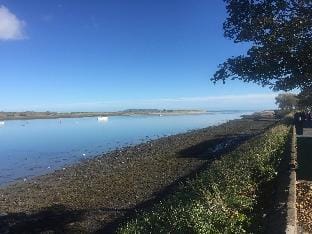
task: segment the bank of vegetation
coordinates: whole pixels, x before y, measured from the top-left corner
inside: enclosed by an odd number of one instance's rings
[[[267,207],[263,207],[263,204],[270,205],[270,201],[264,202],[263,199],[272,199],[269,197],[265,197],[272,193],[273,186],[272,185],[277,174],[278,168],[285,150],[289,135],[289,127],[283,124],[279,124],[268,130],[264,133],[244,143],[238,148],[220,159],[215,161],[204,171],[198,174],[195,178],[191,179],[180,185],[176,191],[147,211],[140,212],[131,220],[121,226],[118,230],[119,233],[233,233],[260,232],[264,231],[265,225],[263,221]]]

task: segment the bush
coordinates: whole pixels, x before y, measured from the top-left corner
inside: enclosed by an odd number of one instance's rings
[[[150,210],[142,213],[138,213],[135,219],[131,220],[120,227],[117,233],[244,233],[249,232],[252,225],[255,226],[256,219],[255,208],[258,202],[259,194],[259,190],[263,184],[270,182],[276,177],[278,167],[282,157],[289,134],[289,127],[282,125],[278,125],[259,136],[248,141],[235,150],[219,160],[214,161],[208,169],[200,173],[193,179],[188,180],[179,186],[176,192],[170,195],[164,200],[157,204]]]

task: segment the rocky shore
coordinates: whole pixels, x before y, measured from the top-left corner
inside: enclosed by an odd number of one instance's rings
[[[243,141],[261,132],[275,123],[274,119],[259,120],[247,119],[229,121],[224,124],[162,138],[138,145],[116,150],[99,157],[94,158],[44,176],[37,177],[27,182],[14,184],[0,189],[0,233],[38,233],[42,232],[49,233],[60,233],[64,232],[71,233],[83,232],[92,233],[111,233],[122,219],[132,214],[133,210],[148,207],[154,200],[165,196],[186,177],[193,176],[195,172],[207,166],[210,162],[238,145]]]

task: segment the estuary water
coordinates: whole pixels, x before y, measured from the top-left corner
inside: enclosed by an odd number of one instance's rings
[[[249,112],[234,111],[232,112],[213,112],[208,114],[194,115],[164,116],[119,116],[109,117],[107,121],[99,121],[94,117],[86,118],[52,119],[36,120],[18,120],[6,121],[0,128],[0,186],[17,181],[26,181],[34,176],[48,173],[79,161],[86,158],[97,156],[114,149],[144,142],[166,136],[206,127],[223,123],[229,120],[240,118],[241,115],[251,113]]]

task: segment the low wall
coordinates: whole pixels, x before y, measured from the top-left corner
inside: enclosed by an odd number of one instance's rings
[[[297,232],[297,220],[296,199],[296,176],[297,160],[297,156],[296,135],[296,130],[294,126],[292,129],[291,150],[289,169],[290,170],[289,177],[289,188],[288,192],[287,209],[287,221],[285,233],[290,234],[298,233]]]

